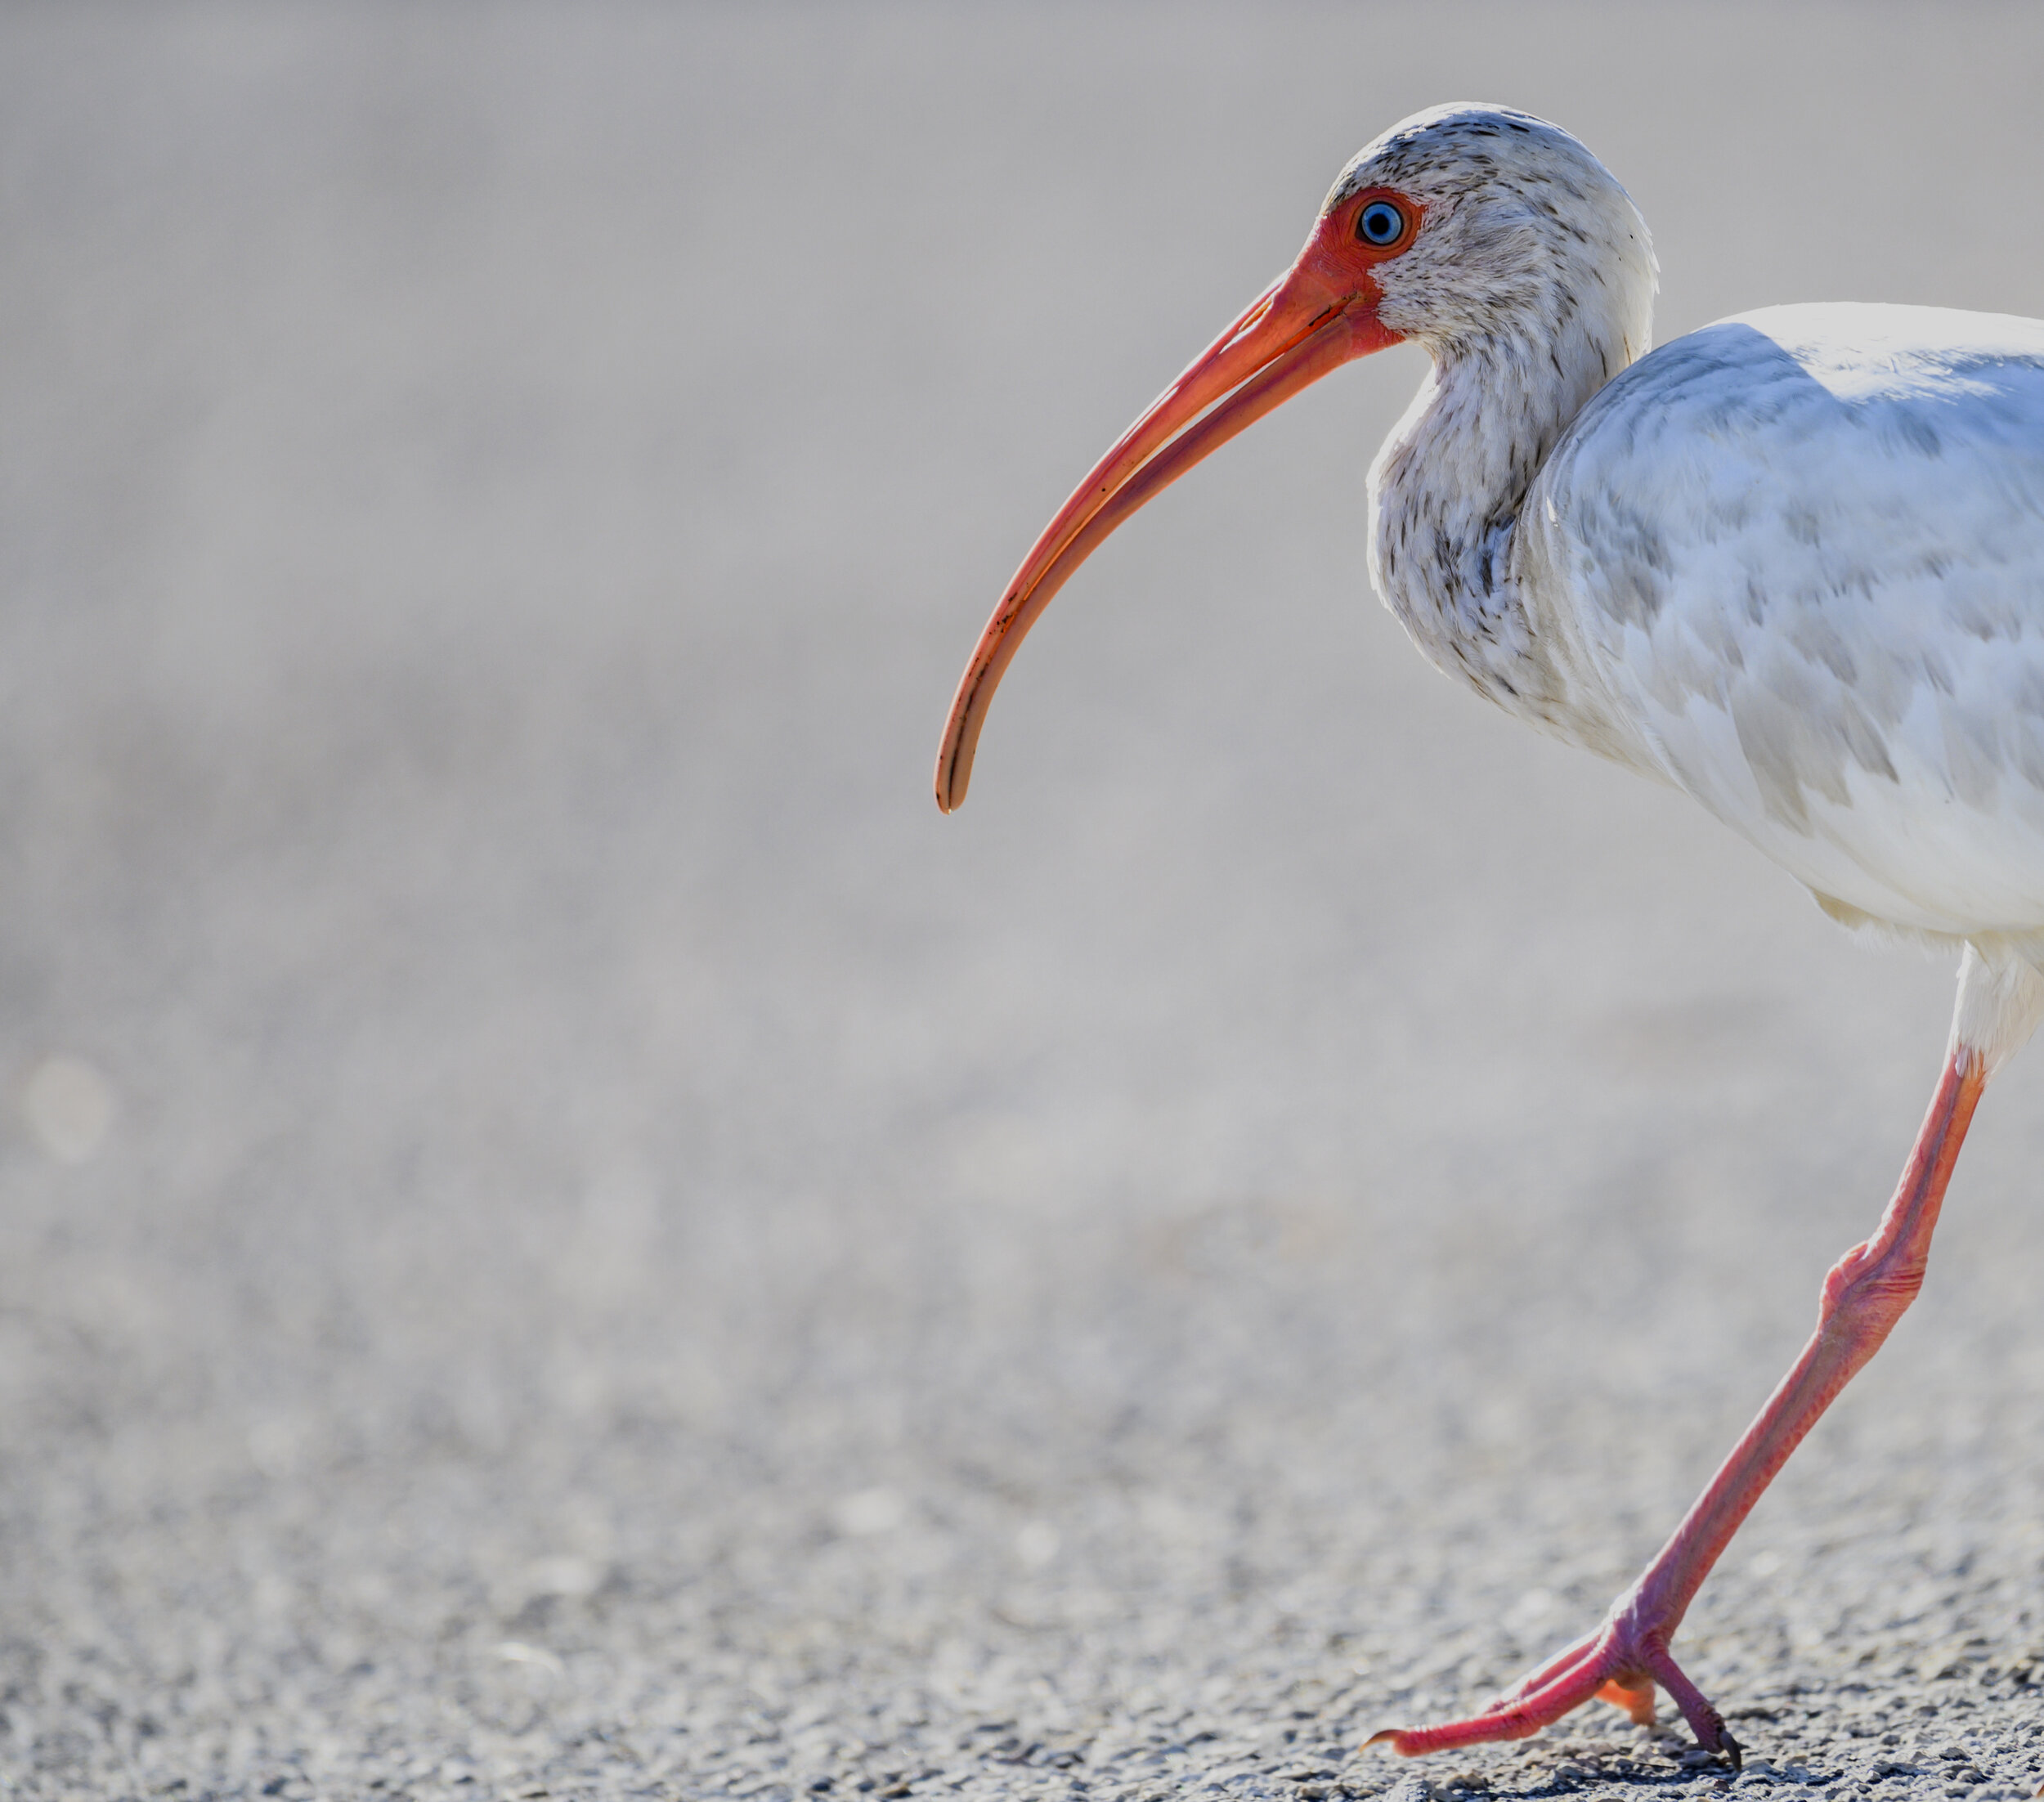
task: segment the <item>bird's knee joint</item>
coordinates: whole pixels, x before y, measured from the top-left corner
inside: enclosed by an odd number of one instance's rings
[[[1820,1319],[1826,1324],[1855,1325],[1868,1319],[1891,1321],[1912,1303],[1922,1286],[1926,1266],[1923,1258],[1903,1256],[1893,1252],[1884,1257],[1869,1257],[1863,1246],[1848,1254],[1827,1275],[1820,1306]]]

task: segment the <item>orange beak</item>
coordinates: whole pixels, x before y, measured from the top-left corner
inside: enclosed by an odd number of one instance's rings
[[[1296,393],[1347,362],[1400,341],[1377,317],[1378,285],[1346,242],[1346,209],[1323,218],[1293,267],[1275,282],[1149,407],[1081,483],[1031,549],[984,631],[957,692],[937,762],[935,794],[943,812],[954,811],[965,799],[979,736],[997,684],[1030,627],[1080,564],[1128,517],[1205,457]]]

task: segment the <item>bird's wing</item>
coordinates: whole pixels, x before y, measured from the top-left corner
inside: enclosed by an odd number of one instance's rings
[[[1575,679],[1666,775],[1817,890],[1882,921],[1943,933],[2044,929],[2044,322],[1909,307],[1816,306],[1771,309],[1722,322],[1656,350],[1600,391],[1542,468],[1520,518],[1514,564],[1535,630],[1549,633]]]

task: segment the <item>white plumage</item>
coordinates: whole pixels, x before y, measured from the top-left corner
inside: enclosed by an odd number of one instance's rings
[[[1579,647],[1585,701],[1639,767],[1672,781],[1809,885],[1829,908],[1916,932],[1967,937],[2044,935],[2044,324],[1900,306],[1831,305],[1768,308],[1683,338],[1625,371],[1584,408],[1543,468],[1522,514],[1512,562],[1530,612]]]
[[[1836,913],[1943,937],[2044,932],[2044,323],[1926,308],[1845,304],[1775,307],[1723,321],[1645,355],[1654,275],[1645,228],[1620,186],[1566,133],[1491,108],[1422,114],[1362,154],[1335,192],[1391,184],[1477,218],[1382,267],[1378,316],[1434,353],[1434,374],[1373,469],[1373,576],[1432,661],[1536,724],[1682,788],[1809,885]],[[1470,258],[1517,234],[1567,247],[1484,288],[1482,308],[1441,301]],[[1499,142],[1518,150],[1507,199],[1495,165]]]
[[[1531,724],[1683,791],[1802,881],[1840,922],[1963,948],[1959,1001],[1943,1076],[1899,1187],[1874,1236],[1843,1257],[1826,1283],[1816,1336],[1661,1554],[1597,1629],[1466,1721],[1379,1735],[1407,1754],[1531,1733],[1596,1694],[1650,1717],[1655,1684],[1667,1688],[1705,1744],[1738,1762],[1739,1747],[1667,1649],[1692,1597],[1769,1480],[1915,1296],[1957,1147],[1988,1077],[2044,1018],[2044,323],[2009,316],[1857,303],[1784,307],[1739,316],[1647,352],[1656,267],[1646,227],[1622,186],[1567,132],[1512,109],[1463,105],[1415,114],[1365,149],[1338,178],[1299,258],[1110,449],[1036,544],[988,625],[960,688],[937,769],[939,805],[961,801],[985,708],[1023,634],[1094,546],[1147,499],[1288,397],[1351,358],[1408,338],[1429,352],[1431,374],[1370,470],[1371,577],[1422,651],[1441,669]]]

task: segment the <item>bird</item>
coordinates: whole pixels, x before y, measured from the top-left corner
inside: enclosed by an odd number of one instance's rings
[[[1107,450],[1037,540],[988,621],[958,687],[936,765],[936,800],[947,814],[962,803],[988,704],[1026,632],[1095,548],[1160,491],[1290,397],[1351,361],[1403,342],[1428,352],[1429,371],[1369,470],[1368,575],[1418,649],[1446,675],[1534,728],[1688,795],[1805,885],[1822,910],[1849,930],[1957,953],[1957,998],[1937,1085],[1894,1193],[1870,1235],[1828,1271],[1809,1342],[1661,1549],[1592,1629],[1464,1719],[1372,1736],[1405,1756],[1531,1735],[1596,1697],[1648,1725],[1664,1689],[1704,1748],[1737,1769],[1744,1750],[1670,1651],[1691,1600],[1773,1477],[1916,1298],[1956,1157],[1987,1083],[2044,1020],[2044,322],[2019,316],[1880,303],[1799,303],[1746,312],[1651,347],[1658,267],[1643,217],[1621,183],[1569,132],[1508,105],[1459,102],[1414,114],[1364,147],[1334,182],[1299,254]]]

